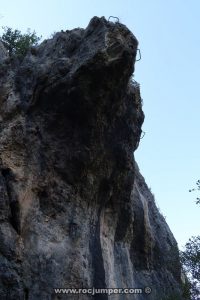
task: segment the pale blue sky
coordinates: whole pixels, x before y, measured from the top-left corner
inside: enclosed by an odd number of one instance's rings
[[[200,235],[200,207],[195,204],[196,193],[189,193],[188,190],[195,185],[196,180],[200,178],[200,143],[199,139],[200,123],[199,119],[200,105],[199,101],[200,43],[200,0],[150,0],[119,0],[88,0],[80,1],[54,0],[16,1],[12,0],[6,1],[0,0],[0,7],[0,25],[13,27],[24,31],[28,28],[35,29],[38,34],[46,38],[56,31],[70,29],[77,27],[86,27],[90,19],[95,15],[108,17],[112,15],[119,17],[121,22],[127,25],[139,39],[142,56],[142,60],[136,63],[135,78],[141,85],[141,92],[144,103],[144,111],[146,116],[143,129],[146,133],[136,153],[136,157],[143,175],[155,195],[156,201],[167,221],[178,242],[180,247],[193,235]]]

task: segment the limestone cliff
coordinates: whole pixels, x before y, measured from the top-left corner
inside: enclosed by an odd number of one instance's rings
[[[139,143],[144,115],[142,111],[138,86],[131,82],[131,76],[133,72],[138,43],[132,33],[122,24],[109,22],[102,18],[94,17],[85,30],[80,28],[55,34],[53,38],[45,41],[36,48],[32,48],[22,62],[9,58],[4,48],[0,45],[0,206],[0,299],[24,300],[71,299],[114,299],[163,300],[175,293],[180,300],[181,290],[180,267],[176,242],[165,221],[158,211],[153,198],[134,160],[133,153]],[[93,296],[86,294],[56,294],[54,288],[93,288],[143,288],[143,294],[97,294]],[[145,294],[145,287],[150,287],[153,292]]]

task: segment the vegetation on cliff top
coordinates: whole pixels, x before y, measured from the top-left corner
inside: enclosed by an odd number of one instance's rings
[[[31,32],[28,28],[26,32],[27,33],[23,34],[19,30],[10,28],[11,27],[3,27],[3,33],[0,37],[0,39],[7,50],[10,56],[15,56],[19,58],[23,58],[32,46],[36,46],[41,38],[37,36],[35,31]]]

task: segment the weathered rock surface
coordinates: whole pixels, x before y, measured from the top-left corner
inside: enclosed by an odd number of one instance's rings
[[[0,41],[0,62],[5,61],[6,58],[8,58],[8,54],[5,48],[4,47],[3,43]]]
[[[156,208],[153,197],[140,173],[134,160],[133,153],[139,143],[144,116],[142,111],[138,86],[131,83],[138,42],[130,31],[122,24],[109,22],[102,18],[94,17],[85,30],[81,29],[57,33],[52,39],[45,41],[26,56],[22,63],[8,59],[4,47],[0,44],[0,206],[0,299],[27,299],[31,300],[64,299],[139,299],[159,300],[165,299],[174,292],[180,296],[181,290],[180,267],[176,242],[165,221]],[[151,287],[151,294],[95,295],[69,295],[55,294],[54,288],[92,288],[140,288]]]

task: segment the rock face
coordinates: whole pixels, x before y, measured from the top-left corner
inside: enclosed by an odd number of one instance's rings
[[[8,59],[8,54],[5,48],[4,47],[3,43],[0,41],[0,62],[4,61],[7,57]]]
[[[102,18],[94,17],[85,30],[81,29],[57,33],[52,39],[44,41],[40,46],[31,50],[21,63],[7,57],[5,49],[0,43],[0,206],[0,299],[40,300],[55,299],[114,299],[158,300],[171,299],[170,295],[176,293],[178,299],[182,299],[181,292],[180,266],[176,242],[165,221],[158,211],[153,198],[134,160],[133,153],[139,143],[144,116],[141,107],[139,87],[131,82],[138,42],[129,30],[122,24],[109,22]],[[79,295],[55,293],[54,288],[143,288],[143,294],[97,294],[93,296],[86,294]],[[145,293],[144,287],[151,287],[151,294]]]

